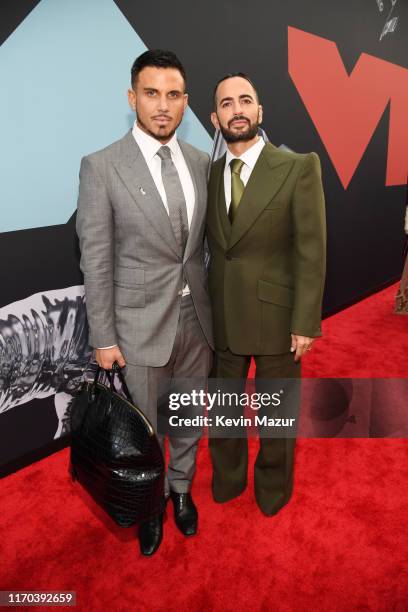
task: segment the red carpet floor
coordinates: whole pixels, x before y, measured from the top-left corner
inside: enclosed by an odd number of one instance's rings
[[[210,492],[211,473],[206,440],[201,445],[193,493],[200,512],[200,534],[187,540],[176,530],[170,510],[166,519],[164,541],[158,553],[151,559],[140,557],[134,529],[121,530],[106,518],[77,484],[72,484],[67,475],[68,451],[64,450],[1,480],[1,545],[0,590],[76,590],[79,610],[102,611],[210,610],[219,611],[365,611],[406,612],[408,608],[408,445],[406,439],[336,440],[300,439],[297,446],[295,490],[291,503],[275,517],[267,518],[260,513],[253,499],[252,473],[246,493],[225,505],[214,504]],[[305,360],[304,373],[309,376],[407,376],[407,345],[408,317],[392,315],[394,286],[324,321],[324,336]],[[254,441],[250,446],[252,463],[257,446]]]

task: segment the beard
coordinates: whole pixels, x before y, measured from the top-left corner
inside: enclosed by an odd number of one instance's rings
[[[158,127],[156,131],[150,130],[143,121],[142,122],[138,116],[137,121],[140,128],[145,132],[154,138],[159,141],[168,141],[172,138],[175,133],[178,126],[172,128],[168,128],[168,126]]]
[[[251,140],[256,137],[258,133],[258,129],[260,124],[257,121],[253,123],[249,123],[247,129],[239,132],[234,132],[227,127],[225,127],[220,124],[220,130],[225,140],[228,144],[238,142],[246,142]],[[236,116],[230,123],[235,120],[240,119],[246,120],[248,121],[246,117]]]

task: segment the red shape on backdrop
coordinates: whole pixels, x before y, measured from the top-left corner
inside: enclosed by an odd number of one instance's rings
[[[386,179],[386,186],[406,184],[408,161],[408,69],[367,54],[362,53],[349,76],[337,48],[334,42],[292,27],[288,27],[288,65],[289,73],[312,120],[345,189],[347,188],[387,106],[390,102],[390,114]]]

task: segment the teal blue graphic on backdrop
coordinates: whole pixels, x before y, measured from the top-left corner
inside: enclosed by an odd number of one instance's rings
[[[122,136],[132,125],[134,117],[128,105],[126,94],[129,83],[130,67],[133,60],[147,48],[112,0],[42,0],[0,48],[0,72],[3,94],[0,99],[1,150],[0,179],[1,217],[0,232],[4,232],[66,223],[76,208],[79,164],[82,156],[103,147]],[[210,152],[211,139],[193,112],[189,109],[178,131],[179,136],[201,149]]]

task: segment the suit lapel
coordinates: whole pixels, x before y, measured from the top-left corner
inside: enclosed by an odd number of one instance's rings
[[[175,239],[168,214],[153,179],[143,155],[133,136],[131,131],[123,138],[124,150],[123,160],[114,163],[116,170],[141,211],[173,251],[180,256],[180,249]]]
[[[220,222],[224,235],[226,242],[228,243],[230,239],[231,233],[231,223],[228,214],[226,204],[225,196],[224,173],[225,166],[224,165],[219,183],[218,196],[218,204],[217,209]]]
[[[208,227],[214,237],[223,249],[227,249],[227,238],[228,234],[225,231],[224,225],[222,221],[222,212],[221,207],[224,206],[224,211],[226,215],[225,195],[224,198],[220,198],[223,192],[223,175],[225,163],[225,155],[212,165],[210,180],[208,190],[208,204],[207,221]]]
[[[193,252],[197,242],[205,212],[205,203],[200,196],[200,188],[199,190],[200,177],[198,173],[198,169],[196,164],[192,162],[188,150],[183,141],[177,140],[188,168],[193,183],[195,195],[195,201],[193,214],[183,259],[184,263]]]
[[[254,167],[242,196],[231,231],[228,247],[230,248],[237,243],[253,224],[265,208],[275,196],[280,189],[287,177],[293,165],[292,161],[282,160],[278,150],[272,144],[267,143],[264,147]]]

